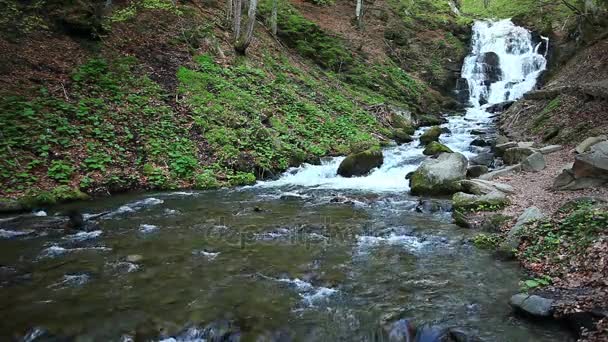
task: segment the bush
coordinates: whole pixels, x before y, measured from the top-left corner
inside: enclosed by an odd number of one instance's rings
[[[63,161],[53,161],[49,169],[48,170],[47,175],[51,178],[61,183],[68,183],[74,170],[72,167]]]
[[[212,171],[205,171],[195,177],[195,187],[202,190],[219,188],[221,185]]]

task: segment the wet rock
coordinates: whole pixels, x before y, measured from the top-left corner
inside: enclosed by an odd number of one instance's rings
[[[502,231],[502,227],[513,218],[509,216],[498,214],[493,214],[484,218],[479,225],[479,229],[483,231],[494,233],[499,233]]]
[[[416,335],[416,328],[410,320],[406,319],[401,319],[391,324],[387,327],[388,335],[388,342],[413,342]]]
[[[509,140],[506,136],[502,135],[498,135],[495,139],[495,144],[497,145],[504,144],[509,142]]]
[[[553,312],[553,308],[554,300],[545,298],[535,295],[531,295],[520,293],[512,296],[508,304],[517,311],[526,315],[537,318],[548,318],[552,316]]]
[[[545,155],[548,154],[550,154],[559,151],[563,148],[561,145],[549,145],[539,149],[539,152]]]
[[[529,156],[521,162],[522,170],[529,172],[537,172],[541,171],[546,168],[546,162],[543,154],[539,152],[535,152]]]
[[[402,144],[409,143],[413,141],[413,139],[410,134],[409,134],[403,129],[396,129],[392,131],[393,140],[399,144]]]
[[[519,172],[521,171],[521,164],[515,164],[517,165],[513,165],[509,166],[490,172],[479,177],[479,179],[484,180],[490,180],[510,174],[510,173]]]
[[[422,115],[424,116],[419,116],[417,119],[417,125],[418,127],[437,126],[443,124],[447,122],[447,119],[441,117],[429,115]]]
[[[542,140],[544,142],[547,142],[557,137],[559,134],[561,130],[561,128],[559,127],[553,127],[549,129],[544,132]]]
[[[410,130],[414,125],[411,111],[398,107],[394,106],[390,106],[387,108],[391,111],[390,122],[391,126],[400,129]],[[407,134],[413,134],[412,132]]]
[[[379,167],[383,164],[383,155],[381,151],[376,149],[371,149],[358,153],[349,155],[346,159],[343,160],[338,169],[338,175],[345,177],[354,177],[367,175],[372,169]]]
[[[442,132],[440,126],[433,126],[423,133],[420,137],[420,141],[422,145],[426,145],[429,144],[434,141],[437,143]]]
[[[474,210],[478,208],[500,208],[505,206],[509,204],[509,201],[507,197],[504,193],[498,191],[494,191],[487,194],[479,195],[468,194],[461,192],[454,194],[452,198],[453,203],[454,211],[461,211]]]
[[[483,130],[482,130],[475,129],[471,130],[470,134],[473,135],[483,135],[487,134],[487,131]]]
[[[491,166],[494,162],[494,154],[490,152],[483,152],[479,154],[471,159],[470,162],[472,165],[478,165]]]
[[[439,212],[448,212],[452,210],[452,204],[448,201],[431,200],[421,199],[415,208],[416,211],[420,213],[425,213],[429,214]]]
[[[476,146],[481,147],[490,146],[491,144],[491,143],[481,138],[476,138],[469,144],[472,146]]]
[[[463,104],[467,104],[469,102],[470,94],[468,80],[464,78],[458,78],[456,84],[456,90],[455,92],[457,101]]]
[[[608,140],[608,138],[605,134],[597,137],[591,137],[587,138],[582,142],[575,148],[575,152],[579,154],[582,154],[589,151],[593,145]]]
[[[452,194],[459,191],[460,186],[457,182],[465,178],[468,164],[466,157],[459,153],[441,153],[435,158],[427,158],[414,173],[410,179],[410,183],[411,193],[415,195],[431,195]]]
[[[465,213],[461,211],[454,210],[452,213],[453,222],[460,227],[465,228],[472,228],[473,225],[468,215]]]
[[[6,213],[10,213],[19,212],[26,210],[26,209],[22,204],[15,200],[4,198],[0,198],[0,214]]]
[[[506,150],[502,157],[506,165],[512,165],[520,163],[528,157],[537,151],[529,147],[514,147]]]
[[[467,178],[476,178],[484,174],[488,173],[489,170],[487,166],[483,165],[473,165],[468,167],[467,172]]]
[[[450,134],[453,132],[447,127],[442,127],[441,130],[442,133],[445,134]]]
[[[448,147],[440,143],[435,141],[431,141],[425,148],[423,152],[424,155],[435,155],[441,153],[452,153],[453,151]]]
[[[481,60],[483,64],[483,71],[485,75],[488,85],[496,82],[502,80],[502,72],[500,68],[500,61],[499,57],[496,53],[492,52],[487,52],[482,56]]]
[[[510,108],[515,102],[516,101],[506,101],[500,103],[494,104],[486,108],[486,111],[490,113],[500,113]]]

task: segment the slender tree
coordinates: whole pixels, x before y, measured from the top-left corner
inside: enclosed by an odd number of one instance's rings
[[[273,0],[273,3],[271,17],[271,30],[272,34],[276,37],[277,33],[277,25],[278,5],[278,0]]]
[[[231,21],[233,13],[233,0],[226,0],[226,15],[225,19],[227,24],[229,24]]]
[[[357,0],[356,5],[356,19],[358,27],[361,28],[362,26],[363,7],[363,0]]]
[[[248,12],[247,17],[247,21],[244,34],[245,35],[241,36],[241,19],[240,10],[242,6],[241,0],[235,0],[235,4],[239,4],[238,5],[239,12],[238,16],[235,15],[235,48],[236,52],[244,55],[251,42],[253,37],[254,27],[256,19],[257,0],[249,0]],[[236,22],[237,16],[238,18],[238,25]]]
[[[242,0],[233,0],[233,31],[235,43],[239,39],[240,35],[241,25],[242,1]]]

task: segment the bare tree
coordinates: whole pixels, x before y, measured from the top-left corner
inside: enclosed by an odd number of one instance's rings
[[[276,37],[277,33],[277,25],[278,5],[278,0],[273,0],[273,3],[271,17],[270,22],[271,20],[271,30],[272,34]]]
[[[245,34],[241,37],[241,20],[242,0],[235,0],[235,4],[234,27],[234,35],[235,43],[234,45],[236,52],[244,55],[251,42],[253,37],[254,27],[256,19],[257,0],[249,0],[249,4],[247,17],[247,21],[245,29]]]
[[[236,41],[238,40],[240,36],[241,24],[242,2],[242,0],[233,0],[233,28],[234,40]]]
[[[231,21],[233,13],[233,0],[226,0],[226,14],[225,19],[227,24],[229,24]]]

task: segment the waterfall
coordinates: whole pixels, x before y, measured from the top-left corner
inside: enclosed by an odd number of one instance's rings
[[[549,39],[541,37],[542,41],[534,45],[531,33],[524,28],[514,25],[510,19],[496,21],[478,21],[474,24],[470,55],[465,58],[462,69],[462,76],[468,86],[468,107],[464,116],[451,116],[443,127],[449,129],[450,133],[441,135],[440,142],[470,158],[480,152],[469,145],[475,137],[469,133],[474,129],[486,128],[492,123],[491,114],[485,110],[489,105],[517,99],[534,88],[537,78],[546,67],[547,62],[544,55],[539,53],[543,43],[545,52]],[[366,177],[344,178],[336,175],[337,169],[344,157],[328,158],[320,165],[305,164],[299,167],[290,169],[276,181],[258,182],[257,187],[301,187],[316,189],[347,189],[379,192],[404,191],[409,190],[408,181],[404,179],[406,174],[415,170],[425,157],[422,153],[423,149],[415,138],[413,143],[390,147],[383,150],[384,164]],[[427,128],[420,128],[413,137],[418,138]]]
[[[543,41],[534,46],[531,33],[524,28],[516,26],[508,19],[495,22],[485,21],[477,21],[473,27],[472,47],[470,55],[465,58],[462,70],[462,77],[466,79],[468,84],[470,105],[478,107],[486,103],[493,104],[518,99],[534,88],[538,76],[546,67],[547,62],[544,55],[538,53],[541,44],[546,44],[549,39],[542,37]]]

